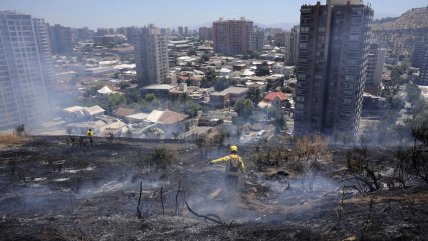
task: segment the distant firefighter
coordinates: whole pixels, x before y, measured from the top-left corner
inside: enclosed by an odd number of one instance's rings
[[[93,143],[93,136],[94,134],[91,128],[89,128],[89,129],[86,134],[87,134],[87,136],[89,139],[91,146]]]
[[[241,157],[237,154],[238,150],[237,146],[234,145],[230,147],[231,154],[226,156],[209,162],[210,165],[217,163],[227,162],[226,166],[226,170],[225,183],[226,187],[229,191],[233,191],[236,190],[240,173],[244,173],[245,170],[244,163]]]

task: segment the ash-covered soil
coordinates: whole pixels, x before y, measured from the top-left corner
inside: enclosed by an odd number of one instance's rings
[[[342,180],[346,163],[346,150],[334,150],[334,158],[328,169],[316,180],[312,190],[302,188],[303,179],[283,168],[271,169],[262,172],[256,171],[251,158],[255,151],[253,146],[239,146],[247,166],[247,174],[240,179],[239,191],[233,194],[227,194],[223,186],[224,168],[217,166],[207,166],[206,161],[226,153],[214,148],[209,151],[208,157],[201,159],[199,150],[195,145],[187,143],[161,143],[153,141],[129,140],[116,140],[112,143],[100,138],[85,151],[79,150],[66,144],[65,137],[33,137],[25,144],[0,149],[0,240],[428,240],[428,188],[422,185],[360,194],[343,188]],[[157,148],[165,148],[172,156],[171,163],[166,169],[156,168],[156,163],[149,163],[146,158]],[[185,200],[197,214],[209,217],[217,222],[197,217],[186,208]],[[142,189],[140,204],[141,220],[137,216],[137,206],[140,195],[140,184]],[[382,151],[377,150],[374,154],[382,155]]]

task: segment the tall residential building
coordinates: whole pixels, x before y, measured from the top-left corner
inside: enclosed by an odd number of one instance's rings
[[[43,19],[33,18],[33,23],[35,27],[34,29],[36,36],[36,40],[39,52],[41,62],[43,66],[42,70],[45,77],[46,83],[47,85],[51,85],[56,83],[55,75],[53,67],[54,66],[52,60],[52,54],[51,49],[52,51],[49,35],[48,24],[45,23]]]
[[[168,51],[168,41],[167,34],[162,32],[161,29],[157,28],[153,25],[148,26],[140,29],[137,34],[136,39],[135,57],[138,83],[140,86],[144,86],[152,84],[168,83],[169,68]]]
[[[366,73],[369,43],[369,37],[374,12],[371,8],[363,4],[361,0],[329,0],[326,5],[321,5],[319,1],[316,5],[302,5],[301,10],[297,79],[295,113],[295,135],[301,135],[318,132],[329,135],[344,132],[355,134],[357,133],[360,119]]]
[[[184,34],[184,29],[181,25],[179,28],[178,26],[178,31],[179,35],[183,36]]]
[[[213,28],[211,27],[202,27],[200,28],[199,29],[199,40],[204,41],[213,41]]]
[[[189,31],[187,26],[185,26],[184,31],[184,36],[187,36],[185,37],[189,36]]]
[[[136,27],[126,27],[125,30],[125,35],[127,38],[127,43],[134,45],[136,42],[136,37],[134,36],[136,36],[138,32],[138,28]]]
[[[74,32],[72,28],[68,27],[65,27],[58,24],[56,24],[52,26],[49,26],[49,38],[51,46],[51,50],[53,54],[69,54],[73,51],[75,40]]]
[[[288,65],[292,65],[294,66],[298,64],[299,41],[300,26],[298,25],[296,26],[295,26],[291,29],[288,41],[288,46],[287,51],[288,49],[286,56],[287,56],[287,60],[285,61]]]
[[[214,42],[214,51],[221,54],[228,55],[232,55],[243,54],[250,50],[254,50],[253,23],[252,21],[245,20],[245,18],[241,18],[240,20],[224,20],[221,18],[217,21],[213,22]]]
[[[428,44],[428,37],[425,39],[418,39],[415,44],[414,46],[412,55],[411,60],[411,66],[417,68],[422,68],[424,57],[426,47]]]
[[[89,29],[88,27],[83,27],[85,28],[80,28],[74,29],[74,34],[76,38],[77,41],[84,41],[89,39],[93,37],[94,35],[94,31]]]
[[[287,40],[289,41],[290,34],[288,32],[282,31],[274,34],[273,38],[275,46],[281,47],[285,47],[286,46],[286,42]]]
[[[49,44],[48,35],[45,23],[42,19],[36,19],[27,14],[23,14],[7,11],[0,11],[0,121],[0,129],[10,128],[20,123],[31,125],[35,124],[47,117],[50,109],[49,105],[47,87],[49,79],[50,70],[46,67],[51,64],[48,60],[51,58]]]
[[[427,43],[422,50],[423,56],[421,63],[420,73],[419,84],[424,85],[428,85],[428,43]]]
[[[368,57],[367,66],[365,88],[365,92],[369,93],[373,95],[379,96],[381,91],[381,84],[382,78],[385,59],[386,54],[386,50],[378,46],[378,44],[370,44]]]
[[[258,51],[262,51],[265,44],[265,34],[263,30],[261,29],[257,29],[259,30],[255,30],[253,34],[254,38],[254,50]]]

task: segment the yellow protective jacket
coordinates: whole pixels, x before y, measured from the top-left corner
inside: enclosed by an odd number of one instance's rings
[[[244,172],[245,168],[242,158],[236,154],[230,154],[230,155],[214,160],[211,161],[211,163],[218,163],[227,162],[226,168],[226,172],[228,175],[237,176],[239,175],[239,171]]]
[[[87,131],[87,135],[88,137],[92,137],[93,135],[93,131]]]

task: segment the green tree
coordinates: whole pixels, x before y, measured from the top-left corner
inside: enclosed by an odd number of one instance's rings
[[[120,81],[118,85],[119,87],[119,88],[123,90],[130,87],[131,85],[129,82],[125,81],[121,81],[121,83]]]
[[[140,90],[136,88],[129,88],[125,90],[125,97],[127,104],[137,103],[141,101],[142,100]]]
[[[281,109],[277,109],[279,110],[276,110],[274,118],[275,133],[281,133],[279,132],[285,129],[285,122],[284,113]]]
[[[192,49],[190,50],[188,50],[186,54],[189,56],[193,56],[197,55],[197,54],[196,50]]]
[[[407,100],[411,103],[413,104],[417,102],[421,97],[421,91],[418,86],[413,84],[410,84],[406,86]]]
[[[16,126],[15,127],[15,133],[19,136],[21,136],[25,131],[25,126],[24,124],[20,124]]]
[[[295,93],[294,92],[295,90],[289,86],[284,86],[282,89],[283,92],[289,94]]]
[[[253,109],[254,111],[254,106],[251,100],[246,98],[247,99],[242,99],[236,102],[234,109],[238,114],[241,117],[247,118],[251,116]]]
[[[98,93],[97,91],[103,87],[104,85],[104,83],[100,82],[96,82],[98,83],[94,83],[96,84],[92,86],[88,89],[86,91],[85,95],[86,97],[93,96],[97,95]]]
[[[188,115],[193,118],[198,116],[198,111],[202,109],[201,105],[193,101],[186,101],[184,107],[184,113]]]
[[[217,79],[213,84],[214,89],[217,91],[221,91],[229,87],[230,85],[229,80],[225,78],[219,78],[221,79]]]
[[[268,65],[266,61],[262,61],[264,62],[262,64],[257,66],[257,68],[255,72],[256,76],[265,76],[270,74],[269,66]]]
[[[153,93],[148,93],[150,94],[146,94],[144,97],[144,101],[145,100],[149,102],[152,102],[157,100],[157,98],[155,94]]]
[[[209,55],[205,53],[203,54],[202,54],[200,58],[200,62],[203,63],[209,61]]]
[[[248,97],[256,107],[261,100],[262,98],[262,91],[257,87],[250,87],[248,95]]]
[[[108,95],[107,99],[108,105],[113,107],[114,108],[115,108],[120,105],[124,103],[125,102],[125,98],[123,94],[111,94],[113,95]]]
[[[393,110],[400,110],[405,107],[405,102],[400,98],[397,96],[390,96],[386,98],[386,99],[390,106]]]

